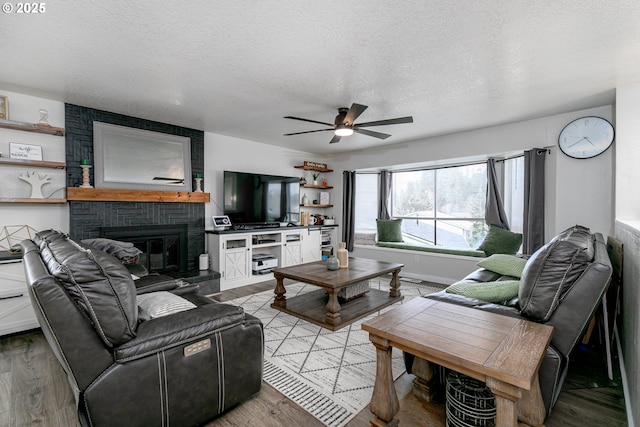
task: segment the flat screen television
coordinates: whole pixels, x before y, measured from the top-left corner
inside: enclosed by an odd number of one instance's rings
[[[228,216],[234,225],[258,225],[284,223],[298,223],[300,210],[300,185],[298,177],[291,177],[231,171],[224,171],[224,214]]]

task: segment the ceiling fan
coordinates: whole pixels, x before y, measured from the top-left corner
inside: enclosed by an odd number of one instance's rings
[[[350,109],[345,107],[338,109],[339,113],[335,118],[335,124],[290,116],[285,116],[284,118],[297,120],[330,126],[331,128],[284,134],[286,136],[296,135],[324,131],[334,131],[334,136],[329,143],[336,143],[340,141],[343,136],[351,136],[354,132],[381,139],[386,139],[392,135],[379,132],[372,131],[362,128],[366,127],[410,123],[414,122],[412,116],[361,123],[355,124],[354,121],[369,107],[364,105],[353,103]]]

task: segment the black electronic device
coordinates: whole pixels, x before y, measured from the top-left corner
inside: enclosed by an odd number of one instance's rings
[[[236,226],[242,225],[246,228],[262,228],[279,227],[281,222],[298,222],[300,210],[300,190],[299,177],[291,177],[231,171],[224,171],[224,212]]]
[[[212,219],[214,227],[214,230],[223,230],[227,228],[232,226],[232,224],[228,216],[227,215],[223,215],[221,216],[213,216]]]

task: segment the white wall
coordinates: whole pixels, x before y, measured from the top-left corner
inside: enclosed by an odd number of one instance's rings
[[[629,414],[630,426],[640,423],[640,280],[640,143],[640,91],[640,83],[617,88],[616,95],[616,191],[616,236],[624,245],[623,276],[622,321],[620,327],[622,354],[628,387],[628,395],[627,407],[633,412]]]
[[[205,158],[204,191],[211,193],[211,202],[205,205],[205,228],[212,229],[211,216],[223,214],[223,174],[224,170],[258,173],[297,177],[304,176],[311,182],[311,172],[293,168],[297,165],[302,165],[305,160],[326,163],[326,157],[316,154],[273,146],[257,142],[230,137],[205,131]],[[336,185],[332,182],[338,179],[339,175],[332,173],[326,173],[330,185]],[[335,190],[329,190],[334,204],[337,199]],[[316,211],[320,213],[331,214],[331,208]],[[310,199],[313,191],[301,190],[301,194],[307,191]]]
[[[67,204],[40,204],[0,203],[0,228],[9,225],[28,225],[38,230],[52,228],[65,232],[69,231],[69,210]],[[9,100],[9,119],[22,122],[36,123],[39,119],[38,111],[43,108],[49,111],[49,124],[58,127],[65,127],[65,118],[64,103],[7,91],[0,88],[0,94],[8,96]],[[65,138],[28,132],[0,129],[0,151],[3,156],[9,156],[9,141],[42,146],[43,159],[52,161],[65,162]],[[5,177],[0,188],[0,198],[3,192],[21,185],[26,186],[24,198],[29,197],[29,188],[28,184],[18,180],[17,175],[23,172],[23,168],[0,166],[4,173],[11,174],[14,170],[16,178],[14,183],[11,177]],[[37,169],[41,173],[65,173],[44,169]],[[43,187],[43,193],[47,194],[49,184]]]
[[[564,155],[557,147],[557,138],[563,127],[574,119],[588,115],[601,116],[613,122],[613,105],[595,108],[520,122],[431,138],[423,140],[333,156],[331,161],[336,171],[385,168],[397,165],[413,166],[421,162],[442,163],[453,159],[464,160],[485,159],[489,156],[511,153],[537,147],[550,147],[551,154],[547,156],[546,165],[546,240],[570,226],[580,224],[607,235],[613,234],[613,188],[614,158],[612,149],[593,159],[577,160]],[[417,259],[411,254],[404,257],[405,271],[427,278],[431,277],[460,278],[461,271],[444,266],[439,258],[423,255]],[[343,186],[339,181],[339,193]],[[340,209],[336,214],[341,215]]]

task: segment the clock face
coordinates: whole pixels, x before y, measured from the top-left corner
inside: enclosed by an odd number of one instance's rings
[[[590,116],[577,119],[569,123],[561,132],[559,136],[558,144],[563,153],[571,157],[579,159],[583,159],[595,157],[608,149],[614,140],[614,129],[610,122],[605,119],[598,117]]]

